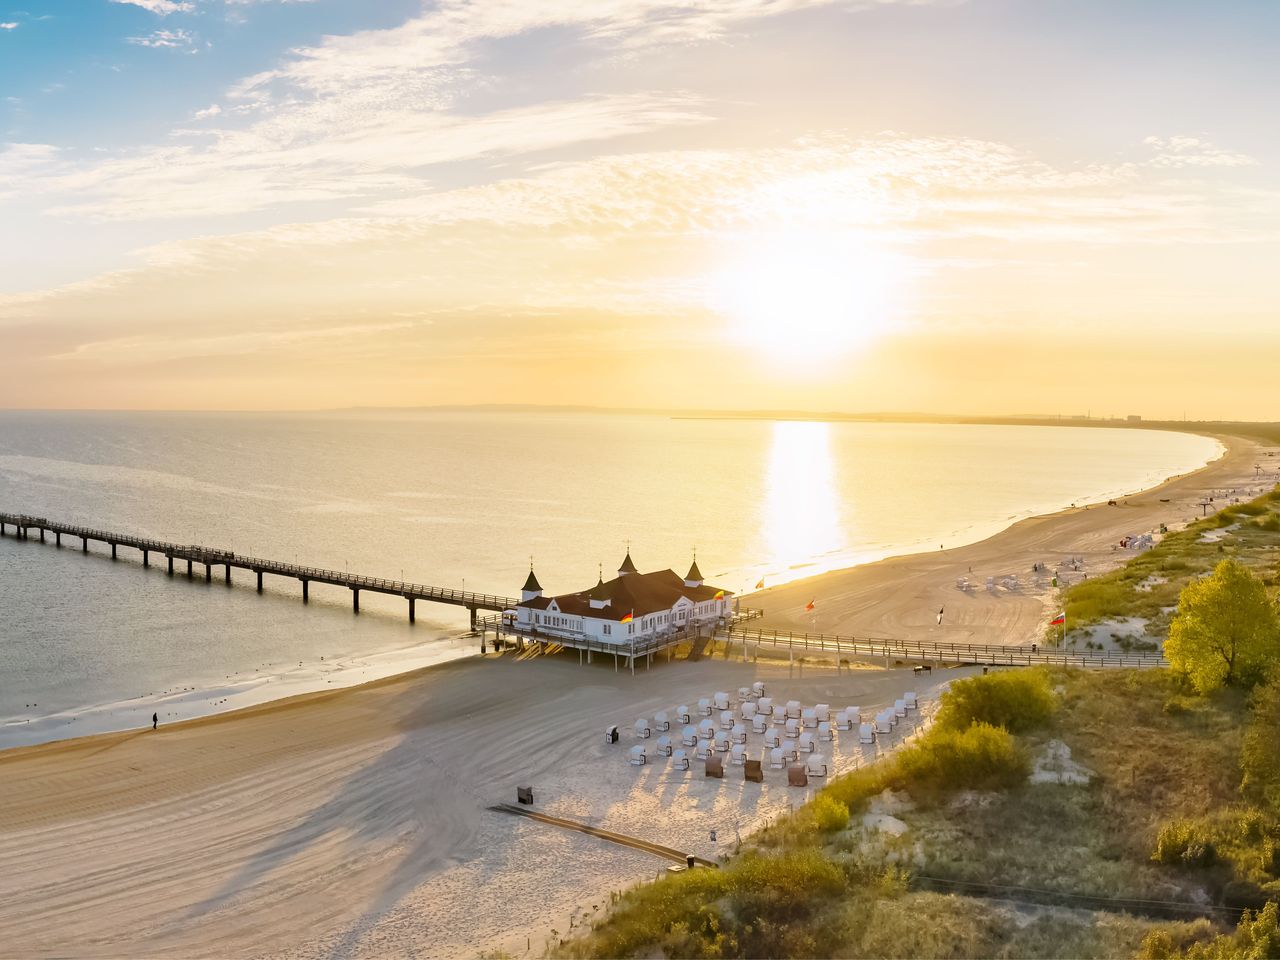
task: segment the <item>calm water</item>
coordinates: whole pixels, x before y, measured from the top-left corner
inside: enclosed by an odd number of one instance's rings
[[[893,554],[982,539],[1022,517],[1132,492],[1203,464],[1220,450],[1211,439],[1163,432],[1071,428],[723,421],[583,415],[424,414],[353,417],[6,413],[0,415],[0,508],[172,540],[416,581],[515,595],[533,558],[545,589],[574,590],[615,569],[629,541],[639,567],[685,569],[695,546],[705,575],[738,591]],[[144,572],[131,550],[113,564],[99,545],[87,558],[70,541],[62,550],[9,537],[0,541],[0,745],[137,724],[160,703],[162,718],[187,716],[331,683],[347,683],[471,650],[473,643],[454,640],[466,614],[420,603],[418,625],[408,626],[403,603],[367,594],[354,617],[348,592],[315,584],[310,607],[301,606],[297,584],[277,579],[261,597],[243,572],[236,588],[165,576],[163,563]]]

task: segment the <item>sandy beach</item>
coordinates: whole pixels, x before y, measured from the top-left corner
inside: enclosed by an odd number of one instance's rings
[[[1173,478],[1154,488],[1109,504],[1081,504],[1058,513],[1026,519],[979,543],[898,557],[755,592],[747,602],[768,614],[760,623],[767,628],[863,636],[908,637],[958,643],[1026,644],[1040,639],[1050,607],[1056,605],[1056,591],[1047,583],[1039,591],[1028,584],[1032,564],[1044,564],[1050,573],[1067,557],[1081,558],[1084,572],[1093,575],[1116,568],[1134,555],[1129,551],[1112,549],[1125,536],[1157,531],[1162,523],[1175,530],[1203,514],[1199,504],[1214,496],[1213,510],[1229,505],[1234,495],[1246,500],[1280,481],[1276,450],[1249,439],[1219,436],[1225,454],[1196,472]],[[1017,590],[985,589],[986,579],[1018,574],[1023,583]],[[956,580],[966,576],[976,587],[970,591],[957,590]],[[1260,480],[1254,467],[1263,466],[1265,480]],[[946,610],[941,626],[937,623],[938,610]],[[812,613],[804,609],[810,599],[816,604]]]
[[[657,764],[633,768],[624,759],[634,718],[763,678],[777,698],[876,708],[913,689],[928,699],[948,680],[972,670],[939,670],[926,680],[905,671],[746,663],[720,659],[656,664],[632,676],[605,663],[580,666],[576,656],[517,659],[490,655],[457,661],[350,689],[306,695],[169,727],[86,738],[0,752],[0,953],[15,956],[469,956],[488,950],[540,954],[546,938],[608,905],[609,892],[658,874],[666,862],[597,839],[489,811],[488,804],[513,800],[516,784],[533,784],[538,808],[711,857],[732,848],[735,839],[804,798],[774,771],[763,787],[744,783],[732,770],[722,782]],[[761,592],[750,600],[770,612],[765,624],[787,628],[972,642],[1027,642],[1040,633],[1051,593],[955,590],[956,576],[983,580],[1076,555],[1097,573],[1127,558],[1110,550],[1122,536],[1187,521],[1210,491],[1253,488],[1262,451],[1250,441],[1226,439],[1227,453],[1208,467],[1114,506],[1097,505],[1024,521],[980,544],[884,561]],[[846,735],[829,749],[835,773],[873,758]],[[623,727],[622,743],[607,746],[601,733],[609,722]]]

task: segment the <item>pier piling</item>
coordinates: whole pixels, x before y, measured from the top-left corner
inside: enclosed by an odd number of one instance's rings
[[[257,592],[262,594],[263,590],[263,573],[260,569],[256,571],[257,585]]]
[[[359,589],[355,588],[352,588],[353,606],[353,612],[357,614],[359,613]]]

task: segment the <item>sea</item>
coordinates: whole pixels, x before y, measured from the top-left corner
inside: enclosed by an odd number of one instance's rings
[[[177,542],[427,584],[517,596],[531,565],[548,593],[578,590],[614,573],[628,549],[641,570],[671,568],[683,574],[694,556],[708,581],[740,593],[890,556],[975,542],[1029,516],[1137,492],[1220,456],[1221,444],[1203,436],[1142,429],[685,418],[587,413],[367,412],[317,414],[70,413],[0,411],[0,510]],[[122,547],[115,562],[105,546],[16,540],[0,538],[0,748],[149,724],[153,711],[166,723],[305,692],[358,683],[478,652],[463,610],[419,602],[412,626],[403,600],[363,593],[358,615],[346,590],[314,583],[306,606],[296,581],[268,578],[263,595],[243,570],[233,584],[167,574],[163,558],[144,571],[139,553]]]

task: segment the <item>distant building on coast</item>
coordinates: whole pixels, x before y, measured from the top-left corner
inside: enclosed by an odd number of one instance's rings
[[[656,640],[709,625],[731,615],[730,591],[706,584],[695,559],[684,578],[669,569],[641,574],[627,552],[615,578],[604,582],[602,575],[595,586],[579,592],[546,597],[531,567],[516,612],[516,630],[574,641],[592,640],[598,643],[625,646],[641,640]]]

